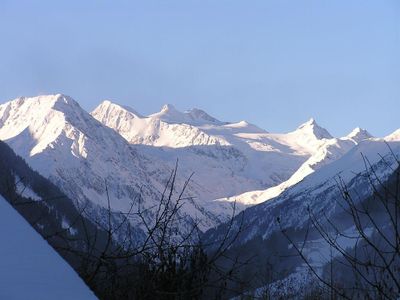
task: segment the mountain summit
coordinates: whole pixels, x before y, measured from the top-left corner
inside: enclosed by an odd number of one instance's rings
[[[301,132],[308,135],[313,135],[315,138],[320,139],[331,139],[333,138],[329,132],[325,129],[317,124],[317,123],[313,117],[306,122],[300,125],[296,130],[296,132]]]
[[[351,133],[346,136],[346,138],[354,140],[357,144],[358,143],[362,141],[373,137],[368,131],[359,127],[356,127]]]
[[[178,124],[183,123],[197,126],[211,124],[221,124],[221,122],[215,118],[211,116],[204,111],[200,109],[194,108],[188,111],[182,112],[178,110],[171,104],[167,104],[162,107],[161,111],[153,114],[149,115],[150,118],[156,118],[168,123],[176,123]]]
[[[213,117],[208,114],[203,110],[195,108],[194,108],[184,112],[184,113],[190,117],[194,121],[202,122],[207,123],[217,124],[221,124],[221,121],[220,121]]]

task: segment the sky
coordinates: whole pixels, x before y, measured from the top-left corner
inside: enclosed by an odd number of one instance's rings
[[[35,0],[0,0],[0,103],[22,96],[33,96],[41,94],[62,93],[71,96],[89,111],[105,99],[130,106],[144,115],[159,111],[163,104],[170,103],[182,111],[195,107],[200,108],[223,121],[247,120],[271,132],[288,132],[312,117],[335,136],[345,135],[357,126],[366,128],[375,136],[383,136],[400,127],[400,0],[298,0],[294,1],[278,0],[245,1],[225,0],[140,1],[98,0],[73,1]]]

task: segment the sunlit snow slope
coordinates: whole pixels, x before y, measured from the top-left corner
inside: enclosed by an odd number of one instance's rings
[[[100,123],[84,110],[72,98],[62,95],[50,95],[30,98],[20,98],[0,105],[0,138],[9,144],[17,154],[23,157],[30,165],[34,169],[49,179],[58,186],[72,199],[82,204],[87,202],[91,204],[93,215],[99,214],[97,210],[107,208],[106,182],[108,186],[112,209],[116,211],[128,212],[133,201],[137,207],[139,193],[142,198],[142,209],[154,207],[159,200],[172,168],[147,152],[132,147],[119,134]],[[192,183],[186,192],[185,197],[189,195],[196,198],[186,200],[180,212],[193,219],[199,220],[203,229],[213,226],[231,214],[231,209],[230,205],[199,199],[201,195],[206,194],[207,188]],[[180,191],[186,178],[179,175],[176,184],[176,190]]]
[[[212,192],[204,196],[221,201],[236,201],[245,204],[254,204],[262,202],[278,195],[288,187],[298,182],[320,167],[337,159],[352,148],[360,141],[372,137],[364,130],[357,128],[349,136],[338,139],[333,137],[313,119],[299,126],[295,131],[285,134],[277,134],[269,133],[245,121],[234,123],[222,122],[212,117],[202,110],[195,109],[182,113],[170,105],[164,106],[160,112],[144,117],[132,109],[118,105],[109,101],[104,101],[91,113],[95,118],[119,133],[130,143],[147,150],[154,156],[171,165],[178,157],[186,173],[195,172],[195,180],[201,185],[208,187]]]

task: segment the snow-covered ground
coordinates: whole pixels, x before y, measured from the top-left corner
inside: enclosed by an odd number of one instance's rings
[[[37,300],[70,300],[97,299],[94,295],[74,271],[47,243],[9,204],[4,198],[0,196],[0,235],[2,239],[0,250],[0,299],[15,300],[24,300],[28,299]]]
[[[20,177],[16,175],[15,178],[15,186],[17,194],[26,198],[30,198],[33,201],[40,201],[43,199],[38,195],[28,186],[24,184],[23,183]]]

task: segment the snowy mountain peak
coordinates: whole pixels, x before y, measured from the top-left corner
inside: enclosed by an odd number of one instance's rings
[[[314,118],[310,118],[308,121],[302,124],[297,128],[299,129],[306,128],[315,127],[315,126],[319,127],[319,126],[315,120]]]
[[[331,139],[333,138],[327,130],[322,127],[318,125],[314,118],[311,118],[311,119],[304,123],[299,126],[295,132],[301,132],[305,134],[310,134],[314,136],[318,139]]]
[[[29,126],[33,126],[38,125],[37,122],[41,122],[42,119],[49,114],[53,114],[51,119],[49,116],[44,122],[49,122],[54,121],[53,115],[56,114],[59,120],[67,118],[77,114],[78,112],[82,110],[77,102],[70,97],[62,94],[54,94],[50,95],[45,95],[33,97],[21,97],[10,101],[0,105],[0,127],[4,126],[8,122],[13,125],[14,129],[17,130],[17,124],[20,125],[22,130]]]
[[[109,100],[103,100],[95,109],[95,110],[102,109],[108,109],[115,106],[120,106],[116,104]]]
[[[39,101],[39,102],[43,101],[47,101],[52,102],[55,106],[56,104],[61,105],[66,105],[76,107],[80,107],[79,103],[69,96],[62,94],[48,94],[50,95],[37,96],[39,97],[25,98],[29,101]]]
[[[362,141],[373,137],[368,131],[359,127],[356,127],[351,133],[346,136],[346,138],[350,139],[358,143]]]
[[[166,112],[177,111],[177,109],[171,104],[167,104],[163,105],[163,106],[161,110],[161,112]]]
[[[43,151],[52,143],[59,138],[62,133],[67,131],[72,128],[71,123],[79,123],[83,122],[85,113],[80,107],[78,103],[70,97],[60,94],[48,95],[25,98],[19,98],[6,103],[0,106],[0,139],[5,140],[11,140],[18,145],[18,153],[22,156],[27,155],[32,156]]]
[[[72,105],[77,105],[79,106],[78,102],[77,102],[72,98],[66,95],[62,94],[57,94],[53,95],[50,95],[46,97],[54,97],[56,100],[56,102],[60,102]]]
[[[185,119],[184,117],[184,113],[183,113],[179,111],[171,104],[165,104],[159,112],[149,115],[149,117],[155,119],[159,119],[166,122],[173,123],[184,123]]]
[[[236,123],[227,123],[223,124],[223,127],[226,128],[233,130],[233,132],[242,133],[264,134],[267,134],[267,131],[258,127],[255,125],[248,122],[244,120],[243,120]]]
[[[13,106],[14,109],[18,109],[20,107],[24,105],[29,105],[30,107],[34,107],[39,105],[41,106],[52,107],[56,105],[57,103],[60,104],[66,104],[70,105],[79,106],[79,104],[69,96],[61,94],[51,94],[47,95],[42,95],[34,97],[21,97],[10,101],[2,105],[9,105]]]
[[[182,112],[178,110],[171,104],[167,104],[162,107],[160,112],[148,116],[154,119],[159,119],[163,121],[168,123],[179,124],[185,124],[197,126],[201,125],[210,124],[221,124],[223,123],[209,115],[204,111],[200,109],[195,108],[188,111]]]
[[[193,109],[186,111],[185,114],[186,114],[195,121],[204,121],[212,123],[220,124],[221,122],[215,118],[206,113],[204,110],[193,108]]]
[[[316,123],[315,119],[311,117],[308,121],[303,124],[315,125]]]
[[[129,112],[134,117],[139,118],[143,118],[143,116],[135,110],[130,107],[117,104],[109,100],[105,100],[93,110],[92,114],[100,113],[102,112],[106,112],[106,114],[109,114],[113,112],[117,112],[121,113],[122,111],[127,112]]]
[[[385,137],[384,140],[389,141],[400,141],[400,129],[397,129],[397,130]]]
[[[79,103],[72,98],[68,96],[61,94],[56,94],[58,95],[54,95],[54,104],[52,108],[57,111],[61,112],[67,116],[67,118],[70,116],[75,116],[80,115],[83,113],[87,113],[80,107]]]

